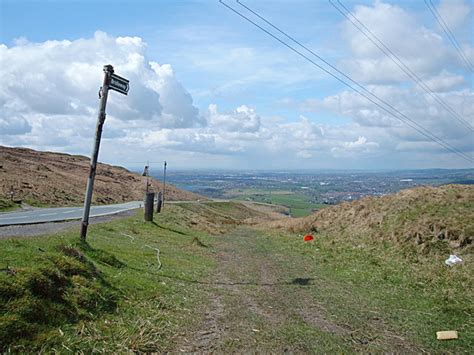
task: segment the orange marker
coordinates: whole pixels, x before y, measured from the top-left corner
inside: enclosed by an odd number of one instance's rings
[[[304,236],[304,241],[307,242],[305,241],[310,241],[314,240],[314,237],[311,235],[309,234]]]

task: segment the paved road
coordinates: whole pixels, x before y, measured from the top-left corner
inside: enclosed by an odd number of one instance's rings
[[[0,226],[27,224],[50,222],[69,220],[82,219],[83,207],[62,207],[60,208],[40,208],[32,210],[6,213],[0,213]],[[95,217],[113,214],[129,210],[138,208],[144,204],[140,201],[134,201],[120,204],[96,206],[91,206],[90,217]]]

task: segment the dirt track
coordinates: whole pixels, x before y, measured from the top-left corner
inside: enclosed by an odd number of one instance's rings
[[[328,315],[323,305],[317,302],[311,292],[311,288],[326,287],[315,275],[307,274],[297,261],[293,262],[284,255],[271,253],[265,248],[265,237],[255,230],[245,227],[237,229],[229,235],[218,239],[215,245],[218,261],[217,273],[207,282],[202,282],[202,287],[207,289],[210,302],[208,308],[202,310],[202,321],[197,328],[178,334],[175,340],[176,347],[171,352],[223,353],[236,352],[240,353],[255,352],[305,352],[313,350],[314,341],[326,344],[319,349],[339,351],[347,350],[347,344],[352,349],[367,350],[366,345],[373,340],[346,324],[339,324]],[[381,334],[376,345],[396,351],[406,353],[419,351],[399,336],[386,329],[382,322],[376,325]],[[342,288],[340,292],[351,292]]]

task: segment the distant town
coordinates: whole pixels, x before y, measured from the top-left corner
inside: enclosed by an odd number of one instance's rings
[[[269,200],[271,194],[280,195],[285,193],[303,197],[312,204],[334,204],[344,201],[356,200],[366,196],[380,196],[396,192],[402,189],[423,185],[429,185],[436,186],[453,183],[462,184],[474,184],[474,169],[451,170],[443,169],[434,169],[432,170],[416,170],[375,172],[357,171],[316,171],[312,172],[276,171],[247,171],[243,172],[229,171],[169,171],[168,176],[169,182],[180,188],[214,198],[223,198],[257,200]],[[158,174],[156,178],[162,178]]]

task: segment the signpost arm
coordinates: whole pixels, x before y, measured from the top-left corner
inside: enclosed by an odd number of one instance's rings
[[[84,206],[83,217],[82,219],[80,236],[82,241],[86,240],[90,209],[92,199],[94,180],[96,171],[98,156],[103,125],[106,117],[106,106],[109,88],[110,78],[114,71],[112,65],[104,65],[104,78],[101,90],[98,118],[96,129],[94,146],[91,158],[90,169],[85,197]]]

